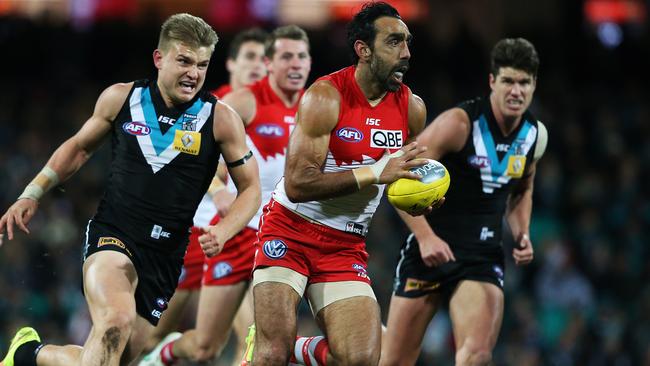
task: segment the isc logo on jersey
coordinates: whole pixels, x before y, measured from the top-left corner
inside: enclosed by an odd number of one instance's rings
[[[383,149],[388,148],[401,148],[403,144],[403,130],[391,130],[375,129],[371,129],[371,142],[370,146],[373,148],[379,148]]]
[[[145,136],[150,134],[151,133],[151,129],[145,124],[141,122],[125,122],[122,127],[125,132],[131,135],[138,136]]]
[[[355,143],[359,142],[363,140],[363,133],[357,129],[356,128],[348,127],[344,127],[336,131],[336,136],[340,139],[346,142],[351,142]]]
[[[284,132],[285,133],[283,128],[275,124],[271,123],[265,123],[267,124],[262,124],[258,126],[255,130],[257,134],[261,135],[266,137],[277,138],[284,136]]]

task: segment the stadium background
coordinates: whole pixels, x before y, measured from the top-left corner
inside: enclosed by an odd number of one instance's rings
[[[404,0],[391,2],[402,11],[413,35],[411,67],[404,80],[427,104],[429,121],[443,110],[478,94],[488,94],[488,56],[491,46],[502,37],[524,36],[536,44],[541,60],[537,91],[531,109],[548,126],[550,141],[536,178],[531,234],[537,255],[533,264],[525,268],[507,267],[505,318],[495,354],[496,365],[650,365],[650,258],[647,246],[650,230],[650,93],[648,89],[650,53],[647,17],[648,1],[605,0],[522,2],[514,0],[480,1]],[[6,209],[61,142],[75,132],[92,111],[97,95],[109,84],[156,75],[151,59],[161,21],[172,12],[187,11],[209,20],[221,37],[209,70],[206,87],[213,88],[228,80],[224,65],[226,48],[235,31],[255,24],[267,29],[294,21],[303,25],[311,36],[313,64],[310,80],[348,65],[344,24],[359,2],[314,0],[188,0],[181,2],[158,0],[0,0],[0,208]],[[22,235],[0,248],[0,349],[3,354],[15,329],[25,324],[35,325],[47,343],[82,343],[88,328],[86,306],[80,291],[80,252],[84,228],[103,191],[110,153],[106,143],[76,176],[44,200],[31,224],[32,235]],[[406,230],[385,201],[374,219],[368,241],[371,260],[369,269],[385,320],[392,283],[392,273]],[[453,346],[447,314],[441,310],[427,333],[419,365],[453,365]],[[304,308],[303,333],[315,331]]]

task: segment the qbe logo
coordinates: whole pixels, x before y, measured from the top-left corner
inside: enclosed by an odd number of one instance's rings
[[[272,259],[277,259],[281,258],[286,254],[288,247],[283,241],[278,239],[270,240],[264,243],[263,248],[264,254],[268,257]]]
[[[391,130],[375,129],[371,129],[371,148],[401,148],[403,144],[403,130]]]

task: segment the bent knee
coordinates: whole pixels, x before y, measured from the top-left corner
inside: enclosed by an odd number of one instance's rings
[[[352,366],[374,366],[378,365],[379,361],[380,352],[378,349],[370,348],[360,349],[352,350],[345,354],[338,356],[339,357],[334,356],[337,362],[334,363],[338,364]]]
[[[282,342],[276,342],[270,342],[265,345],[261,342],[256,342],[254,350],[254,364],[263,365],[271,365],[286,366],[289,361],[291,351],[290,346]]]
[[[195,352],[192,358],[194,362],[207,362],[211,360],[220,355],[224,345],[199,344],[195,351]]]
[[[104,330],[109,330],[111,329],[114,334],[116,328],[122,334],[129,335],[135,324],[136,318],[135,312],[111,310],[105,312],[96,318],[93,325],[99,329]]]
[[[492,354],[491,349],[483,348],[475,348],[463,347],[457,352],[456,357],[456,364],[460,366],[486,366],[491,364],[492,360]]]

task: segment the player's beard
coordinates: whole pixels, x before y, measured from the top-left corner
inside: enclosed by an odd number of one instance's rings
[[[384,90],[392,92],[399,90],[401,82],[394,80],[392,76],[394,72],[401,68],[409,68],[409,60],[401,60],[393,66],[389,65],[378,57],[372,57],[370,64],[370,69],[373,75],[383,88]]]

